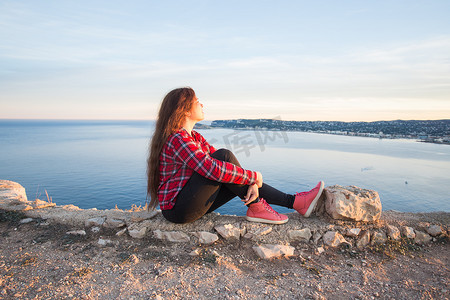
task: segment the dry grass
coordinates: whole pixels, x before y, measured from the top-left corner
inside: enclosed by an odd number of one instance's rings
[[[48,193],[46,189],[44,189],[44,190],[46,197],[46,201],[51,204],[52,202],[53,204],[52,198]],[[35,199],[38,200],[40,200],[41,196],[41,193],[39,191],[39,187],[40,189],[39,184],[36,191]]]
[[[126,211],[134,212],[147,211],[148,205],[148,204],[143,205],[145,206],[140,205],[138,206],[134,204],[132,204],[131,209],[130,209]]]
[[[143,206],[141,205],[137,206],[136,204],[132,204],[131,208],[130,209],[126,209],[124,210],[130,212],[134,212],[147,211],[148,209],[148,204],[146,204]],[[118,208],[117,204],[116,203],[114,209],[117,210],[122,210]]]
[[[47,190],[45,190],[45,192],[48,204],[49,203],[54,203],[52,201],[52,197],[49,196]]]
[[[87,275],[88,275],[93,272],[93,269],[88,267],[84,267],[77,269],[73,271],[70,275],[70,276],[75,277],[83,277]]]

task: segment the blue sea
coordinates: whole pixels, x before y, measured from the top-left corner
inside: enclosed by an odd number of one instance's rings
[[[311,189],[320,180],[324,180],[326,185],[354,185],[379,192],[384,210],[396,210],[406,212],[450,211],[450,146],[417,142],[413,140],[395,140],[296,132],[219,129],[198,129],[217,148],[225,147],[233,151],[245,168],[262,172],[265,182],[285,192],[294,193]],[[88,121],[0,120],[0,179],[16,181],[25,187],[30,200],[37,198],[46,199],[45,191],[57,205],[73,204],[82,208],[110,209],[116,207],[127,210],[133,205],[144,206],[146,197],[146,163],[149,141],[155,124],[151,121]],[[223,214],[245,215],[246,207],[236,198],[217,211]],[[288,209],[276,207],[279,212],[290,212]]]

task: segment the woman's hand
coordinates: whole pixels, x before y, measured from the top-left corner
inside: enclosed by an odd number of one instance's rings
[[[247,205],[248,205],[259,197],[259,192],[257,183],[249,186],[246,197],[243,199],[242,200],[246,206]]]
[[[261,188],[263,183],[263,178],[261,173],[260,172],[256,172],[257,174],[256,182],[255,184],[259,187],[257,188]]]

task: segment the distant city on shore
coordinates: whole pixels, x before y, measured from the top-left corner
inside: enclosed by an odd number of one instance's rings
[[[262,130],[297,131],[342,135],[395,139],[407,138],[405,139],[416,139],[422,142],[426,142],[444,144],[450,144],[450,119],[436,120],[403,120],[364,122],[321,121],[286,121],[278,119],[235,119],[231,120],[216,120],[211,122],[211,125],[198,124],[198,128],[224,128],[239,129]]]

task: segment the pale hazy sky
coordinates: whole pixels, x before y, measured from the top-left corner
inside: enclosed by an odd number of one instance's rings
[[[284,120],[330,120],[363,121],[403,119],[450,119],[450,1],[358,1],[200,1],[0,1],[0,118],[77,119],[154,119],[161,100],[169,90],[182,86],[193,86],[204,107],[206,119],[257,118],[280,118]]]

